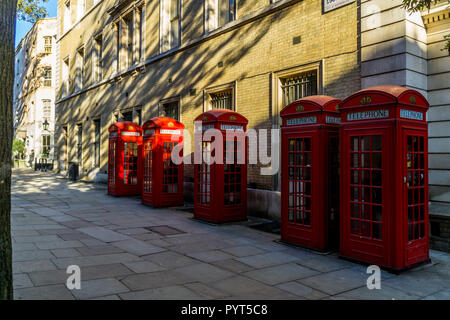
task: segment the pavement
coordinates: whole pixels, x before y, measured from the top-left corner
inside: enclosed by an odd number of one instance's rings
[[[106,186],[82,182],[71,182],[49,172],[35,172],[28,169],[14,169],[13,173],[12,200],[13,269],[14,275],[15,299],[218,299],[450,299],[450,254],[430,250],[432,263],[398,275],[381,271],[381,289],[369,290],[366,285],[367,279],[366,266],[339,259],[336,253],[326,255],[278,243],[279,235],[256,230],[243,223],[216,226],[193,220],[191,212],[185,210],[157,209],[142,205],[138,197],[119,198],[106,195]],[[66,282],[69,276],[67,267],[77,265],[81,271],[81,289],[67,289]]]

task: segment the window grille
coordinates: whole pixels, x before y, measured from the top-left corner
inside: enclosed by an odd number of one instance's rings
[[[232,110],[233,108],[233,97],[232,92],[233,91],[229,90],[227,91],[216,93],[212,93],[210,94],[211,100],[211,105],[212,109],[227,109]]]
[[[317,77],[316,72],[312,72],[308,73],[304,73],[281,79],[282,83],[283,101],[283,105],[285,106],[292,102],[307,96],[313,95],[317,95]]]

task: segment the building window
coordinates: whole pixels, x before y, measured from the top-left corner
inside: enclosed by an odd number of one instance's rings
[[[77,3],[77,19],[79,20],[84,16],[86,7],[86,0],[78,0]]]
[[[94,81],[98,82],[102,80],[103,72],[102,68],[103,60],[103,40],[102,35],[98,35],[94,40],[94,57],[93,61],[94,65]]]
[[[161,10],[161,37],[161,51],[164,52],[168,50],[172,49],[180,45],[180,24],[181,0],[162,0]]]
[[[227,109],[232,110],[233,108],[233,98],[232,89],[216,93],[212,93],[210,94],[211,104],[211,108],[214,109]]]
[[[76,75],[75,82],[76,90],[81,90],[83,87],[84,67],[84,48],[80,48],[82,49],[77,50],[76,63]]]
[[[139,34],[139,38],[137,51],[138,57],[137,57],[139,61],[143,59],[144,55],[143,51],[145,47],[144,43],[145,39],[144,32],[144,26],[145,20],[144,7],[140,7],[137,11],[137,15],[139,20],[138,22]]]
[[[68,94],[69,90],[69,57],[67,57],[63,60],[62,69],[62,90],[63,94]]]
[[[142,124],[142,111],[141,109],[137,109],[136,112],[137,119],[137,123],[140,127]]]
[[[42,148],[41,152],[43,156],[48,156],[50,152],[50,135],[42,135]]]
[[[68,128],[67,126],[63,126],[63,153],[64,165],[64,169],[67,170],[68,164]]]
[[[45,99],[47,100],[42,100],[43,106],[43,118],[49,120],[50,120],[51,116],[51,100]]]
[[[64,11],[64,15],[63,19],[64,25],[64,32],[68,31],[70,29],[71,25],[71,5],[70,0],[65,2]]]
[[[51,53],[52,51],[52,37],[50,36],[45,36],[44,39],[44,49],[45,53]]]
[[[204,110],[220,109],[224,109],[235,110],[235,82],[206,89],[205,88],[204,101]]]
[[[100,141],[101,137],[100,134],[101,132],[100,119],[96,119],[98,120],[94,120],[94,166],[96,167],[100,167]]]
[[[236,0],[206,0],[205,5],[206,5],[205,12],[205,18],[206,28],[209,32],[217,28],[221,27],[231,21],[236,20]]]
[[[81,168],[82,164],[82,124],[77,124],[77,158],[78,164]]]
[[[133,122],[133,112],[131,111],[126,112],[122,113],[122,121],[128,121]]]
[[[115,40],[115,48],[116,52],[115,59],[115,72],[119,72],[120,68],[121,60],[120,54],[121,56],[121,46],[120,39],[121,41],[120,34],[120,23],[116,23],[114,24]]]
[[[125,64],[125,66],[124,64],[125,69],[131,67],[133,64],[134,32],[133,23],[133,12],[131,12],[131,13],[124,17],[123,20],[122,27],[123,25],[122,31],[123,41],[125,41],[123,51],[123,56]]]
[[[179,102],[177,101],[171,101],[173,102],[164,103],[162,107],[163,116],[165,116],[180,121],[179,112]]]
[[[311,72],[307,72],[286,77],[280,79],[281,83],[283,107],[290,103],[304,97],[317,94],[317,73],[315,70]]]
[[[52,86],[52,68],[50,67],[44,67],[43,70],[44,86]]]

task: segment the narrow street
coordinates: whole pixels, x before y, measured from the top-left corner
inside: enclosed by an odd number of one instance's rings
[[[13,171],[12,202],[12,220],[15,299],[450,299],[450,254],[431,250],[432,264],[421,267],[398,276],[382,271],[380,290],[369,290],[366,285],[367,278],[366,267],[339,259],[336,253],[325,255],[276,243],[280,236],[250,228],[244,223],[216,226],[192,220],[192,213],[185,210],[155,209],[142,205],[138,197],[117,198],[106,195],[106,186],[64,180],[50,172],[36,172],[24,169]],[[65,286],[69,275],[65,271],[70,264],[81,267],[81,289],[70,290]]]

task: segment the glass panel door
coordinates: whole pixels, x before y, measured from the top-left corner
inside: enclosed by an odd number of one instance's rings
[[[382,178],[383,174],[382,159],[382,135],[359,135],[350,137],[350,214],[351,234],[377,240],[382,240],[383,217]]]
[[[163,150],[163,193],[178,193],[178,166],[174,164],[171,158],[172,149],[178,144],[174,142],[164,142],[162,152]]]
[[[307,226],[311,226],[311,201],[312,197],[311,184],[311,179],[312,163],[311,158],[312,154],[311,149],[311,137],[303,137],[301,138],[293,138],[288,140],[288,147],[289,145],[288,156],[288,222]]]
[[[138,151],[138,146],[136,142],[124,142],[124,161],[123,165],[124,169],[124,174],[123,183],[127,185],[137,185],[137,173]]]
[[[210,202],[211,182],[211,167],[210,163],[211,155],[211,142],[202,142],[202,163],[197,165],[198,167],[197,177],[198,181],[197,198],[198,203],[204,206],[209,206]]]
[[[143,181],[144,187],[144,192],[151,193],[152,191],[152,168],[153,144],[153,139],[151,139],[144,142],[144,177]]]
[[[111,186],[115,185],[115,176],[116,156],[116,141],[110,141],[109,146],[109,153],[108,160],[109,158],[108,165],[108,182],[110,186]]]
[[[235,205],[239,205],[241,202],[241,178],[242,164],[239,164],[239,154],[241,146],[239,141],[231,141],[225,141],[224,166],[224,205],[228,206]]]
[[[407,196],[408,218],[408,241],[411,242],[425,237],[425,145],[424,136],[412,135],[407,135],[406,138],[407,145],[406,162],[406,180]]]

